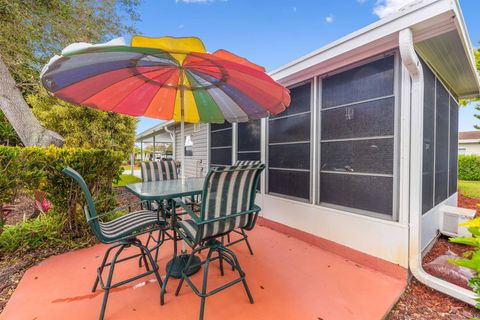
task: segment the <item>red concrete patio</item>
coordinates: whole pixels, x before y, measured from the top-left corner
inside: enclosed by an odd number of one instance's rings
[[[263,226],[258,226],[249,234],[255,255],[250,256],[244,243],[235,244],[232,248],[237,254],[244,270],[255,301],[251,306],[242,286],[238,284],[207,299],[205,315],[206,319],[353,319],[382,319],[399,297],[406,284],[406,272],[394,267],[395,272],[383,273],[298,239]],[[106,248],[105,244],[52,257],[27,271],[0,317],[1,320],[28,319],[98,319],[103,293],[102,289],[92,294],[91,289],[97,268]],[[185,284],[178,298],[173,293],[179,280],[173,279],[169,283],[165,306],[159,306],[160,289],[153,276],[116,289],[111,292],[106,313],[106,319],[198,319],[199,299]],[[114,281],[126,276],[131,276],[142,272],[135,261],[131,260],[118,265]],[[211,289],[233,276],[233,272],[227,268],[225,277],[221,277],[217,263],[212,263],[208,282]],[[169,241],[162,249],[159,259],[161,274],[165,275],[165,264],[171,258],[172,246]],[[203,273],[199,272],[194,276],[195,284],[199,283]]]

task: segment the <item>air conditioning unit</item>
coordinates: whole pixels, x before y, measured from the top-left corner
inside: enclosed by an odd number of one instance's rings
[[[475,217],[477,211],[470,209],[462,208],[451,206],[444,205],[441,209],[443,213],[442,218],[441,228],[440,232],[445,235],[451,237],[464,236],[468,236],[472,235],[468,232],[468,228],[459,225]]]

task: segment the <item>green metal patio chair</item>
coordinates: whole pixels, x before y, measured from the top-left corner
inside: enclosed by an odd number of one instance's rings
[[[143,206],[143,201],[132,203],[127,206],[121,207],[108,212],[98,213],[94,201],[88,188],[84,180],[79,173],[69,167],[65,167],[62,172],[74,179],[80,187],[86,199],[86,204],[84,210],[87,221],[96,237],[103,244],[114,244],[107,249],[99,269],[91,292],[95,292],[99,283],[104,291],[104,296],[100,314],[100,319],[104,318],[108,298],[110,289],[123,285],[149,275],[154,274],[160,286],[162,286],[162,281],[158,271],[158,266],[151,255],[149,250],[137,237],[143,234],[157,230],[162,231],[165,225],[165,221],[158,211],[147,210],[131,211],[132,206],[137,205]],[[146,272],[128,279],[112,284],[112,278],[116,264],[134,258],[140,258],[144,263]],[[124,249],[131,246],[137,247],[141,253],[118,259]],[[106,216],[110,216],[115,213],[121,213],[125,211],[125,214],[107,222],[102,221]],[[102,277],[102,273],[105,267],[110,267],[106,283]],[[107,262],[110,253],[113,249],[117,249],[110,262]]]
[[[208,249],[206,260],[202,262],[204,266],[203,284],[200,291],[182,270],[182,277],[174,295],[178,295],[185,279],[196,295],[201,296],[200,319],[203,319],[205,302],[206,297],[212,295],[237,283],[242,282],[250,302],[254,302],[246,281],[244,272],[241,268],[235,253],[226,247],[219,239],[238,228],[247,228],[254,223],[254,217],[262,209],[255,204],[256,189],[260,175],[266,166],[261,164],[257,166],[232,167],[222,169],[218,168],[210,170],[205,179],[199,216],[186,204],[179,199],[174,199],[191,218],[186,220],[177,220],[174,212],[174,232],[180,236],[192,249],[187,263],[184,270],[188,270],[195,254],[202,250]],[[207,280],[210,261],[219,259],[221,275],[224,275],[223,260],[231,265],[239,274],[238,278],[220,287],[207,292]],[[164,304],[164,296],[171,269],[168,270],[161,292],[161,304]],[[217,252],[217,257],[211,256]]]
[[[246,232],[252,230],[255,225],[258,215],[259,214],[255,214],[252,223],[246,227],[242,227],[234,230],[232,232],[237,234],[242,237],[238,239],[231,242],[230,234],[227,234],[227,247],[243,241],[245,242],[250,253],[252,255],[254,254]],[[246,167],[244,166],[257,167],[263,164],[260,160],[237,160],[232,167]]]
[[[142,181],[146,182],[178,179],[177,164],[175,160],[171,159],[162,160],[147,162],[142,162],[140,166],[141,168],[141,173]],[[162,202],[155,201],[155,202],[147,201],[147,207],[151,210],[159,210],[165,219],[171,208],[171,203],[166,201]],[[152,232],[150,232],[145,245],[148,247],[152,240],[155,244],[154,248],[157,248],[155,255],[155,262],[158,258],[158,247],[165,239],[165,233],[159,231],[158,238],[154,237]],[[140,267],[142,262],[141,258],[139,262]]]
[[[143,162],[141,164],[141,175],[143,181],[151,181],[168,180],[177,179],[178,177],[176,164],[175,160],[159,160],[161,161]]]

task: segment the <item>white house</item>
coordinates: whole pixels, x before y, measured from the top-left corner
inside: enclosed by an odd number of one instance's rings
[[[468,132],[460,132],[459,135],[459,146],[458,148],[459,154],[472,155],[480,155],[480,131],[470,131]]]
[[[471,292],[426,274],[421,268],[421,255],[438,234],[446,205],[457,206],[458,99],[479,96],[480,87],[472,47],[457,0],[419,0],[411,3],[398,12],[270,72],[270,76],[291,89],[292,106],[277,116],[249,123],[214,125],[188,125],[187,134],[193,137],[193,154],[188,158],[187,175],[205,174],[208,166],[228,165],[238,160],[260,159],[268,165],[262,178],[258,200],[262,208],[263,223],[314,239],[318,243],[355,256],[360,253],[376,267],[388,269],[393,264],[409,270],[425,284],[473,304]],[[179,145],[176,124],[167,121],[158,132],[167,129],[175,136],[175,146]],[[197,170],[200,161],[203,170]]]

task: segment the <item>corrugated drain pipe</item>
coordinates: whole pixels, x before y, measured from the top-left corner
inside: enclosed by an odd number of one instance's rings
[[[425,272],[422,266],[421,231],[422,208],[421,203],[422,186],[423,136],[423,114],[424,92],[424,76],[422,66],[414,48],[413,36],[411,29],[404,29],[399,34],[399,45],[402,62],[408,71],[412,79],[411,94],[411,119],[410,182],[409,230],[409,268],[414,277],[427,286],[472,305],[476,305],[475,297],[475,293],[471,291],[438,278],[431,275]]]

